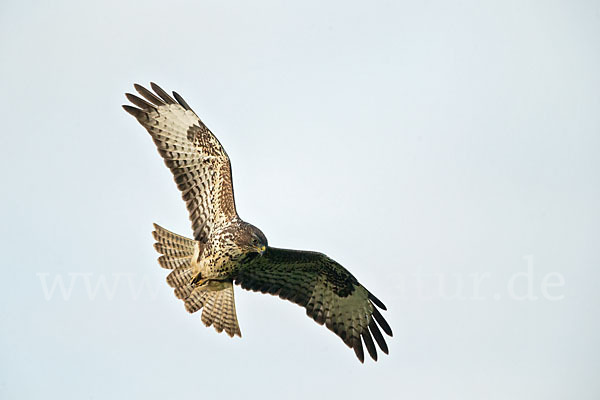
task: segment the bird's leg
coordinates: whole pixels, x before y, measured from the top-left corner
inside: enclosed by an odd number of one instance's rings
[[[198,243],[196,243],[194,248],[194,252],[191,261],[191,266],[195,275],[189,280],[189,285],[199,287],[207,283],[207,279],[202,277],[201,270],[201,266],[199,262],[200,249]]]
[[[193,286],[199,287],[205,285],[209,280],[210,279],[204,278],[203,279],[200,273],[197,273],[196,275],[191,278],[189,284]]]

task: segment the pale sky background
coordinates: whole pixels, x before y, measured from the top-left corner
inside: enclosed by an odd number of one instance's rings
[[[328,398],[469,399],[600,399],[599,290],[600,271],[600,4],[595,1],[236,2],[4,1],[0,5],[0,106],[3,122],[0,172],[2,180],[1,236],[3,277],[0,281],[0,399]],[[262,228],[273,246],[318,250],[338,260],[389,307],[385,314],[396,335],[388,340],[390,355],[361,365],[337,337],[305,316],[302,308],[276,298],[236,289],[237,310],[243,338],[232,339],[202,325],[199,314],[189,315],[164,281],[168,271],[159,268],[152,245],[152,221],[189,237],[191,232],[185,207],[148,134],[120,107],[133,84],[151,81],[180,93],[222,142],[231,157],[238,210],[242,218]]]

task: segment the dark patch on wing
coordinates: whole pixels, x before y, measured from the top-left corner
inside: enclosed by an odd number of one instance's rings
[[[381,326],[385,333],[391,336],[392,332],[387,322],[372,303],[383,304],[361,286],[354,276],[338,263],[321,253],[273,248],[269,247],[262,257],[255,253],[242,257],[232,275],[235,283],[246,289],[275,295],[306,308],[306,313],[319,324],[324,325],[341,338],[345,344],[352,348],[360,362],[364,361],[363,341],[370,356],[377,361],[376,342],[384,353],[388,354],[388,348],[377,324]],[[349,301],[344,300],[360,289],[358,296]]]

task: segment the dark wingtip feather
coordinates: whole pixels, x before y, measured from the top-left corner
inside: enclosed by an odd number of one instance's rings
[[[368,298],[376,305],[383,310],[387,310],[386,306],[376,297],[372,294],[373,293],[368,292]]]
[[[369,324],[369,329],[378,345],[385,354],[388,354],[388,348],[384,338],[374,320],[370,320],[372,321]]]
[[[371,357],[374,361],[377,361],[377,354],[373,339],[368,329],[368,327],[365,327],[361,335],[368,352]]]
[[[382,328],[386,334],[390,335],[388,336],[393,336],[392,330],[387,322],[384,318],[376,308],[373,308],[373,316]]]
[[[144,118],[145,114],[145,112],[135,107],[128,105],[122,105],[123,109],[130,114],[139,120]]]
[[[138,107],[144,110],[156,110],[155,106],[140,98],[130,93],[126,93],[125,95],[128,100]]]
[[[174,91],[173,94],[173,95],[179,104],[185,108],[187,110],[193,111],[189,105],[187,103],[178,93]]]
[[[177,104],[177,103],[168,93],[163,90],[160,86],[153,82],[151,82],[150,85],[152,89],[160,97],[167,103],[170,104]]]
[[[134,83],[134,87],[139,94],[147,100],[157,106],[160,106],[165,105],[165,102],[159,98],[154,94],[147,89],[140,85]]]
[[[361,363],[364,363],[364,353],[361,340],[360,341],[360,337],[356,337],[354,340],[353,347],[355,354]]]

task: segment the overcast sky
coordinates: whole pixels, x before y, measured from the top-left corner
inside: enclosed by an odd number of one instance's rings
[[[595,399],[600,398],[599,295],[600,265],[600,5],[593,1],[447,1],[298,2],[146,1],[142,2],[4,1],[0,6],[0,107],[3,121],[0,166],[2,197],[0,239],[4,277],[0,281],[0,397],[4,399],[48,398],[97,399],[232,398]],[[238,212],[243,219],[260,227],[274,246],[322,251],[345,266],[389,307],[385,315],[394,331],[389,355],[362,365],[336,336],[307,318],[297,305],[236,288],[237,313],[243,337],[232,339],[202,325],[199,314],[189,315],[164,280],[168,272],[158,267],[150,233],[153,222],[190,237],[191,231],[184,203],[148,134],[120,107],[133,84],[152,81],[181,94],[217,136],[231,157]]]

